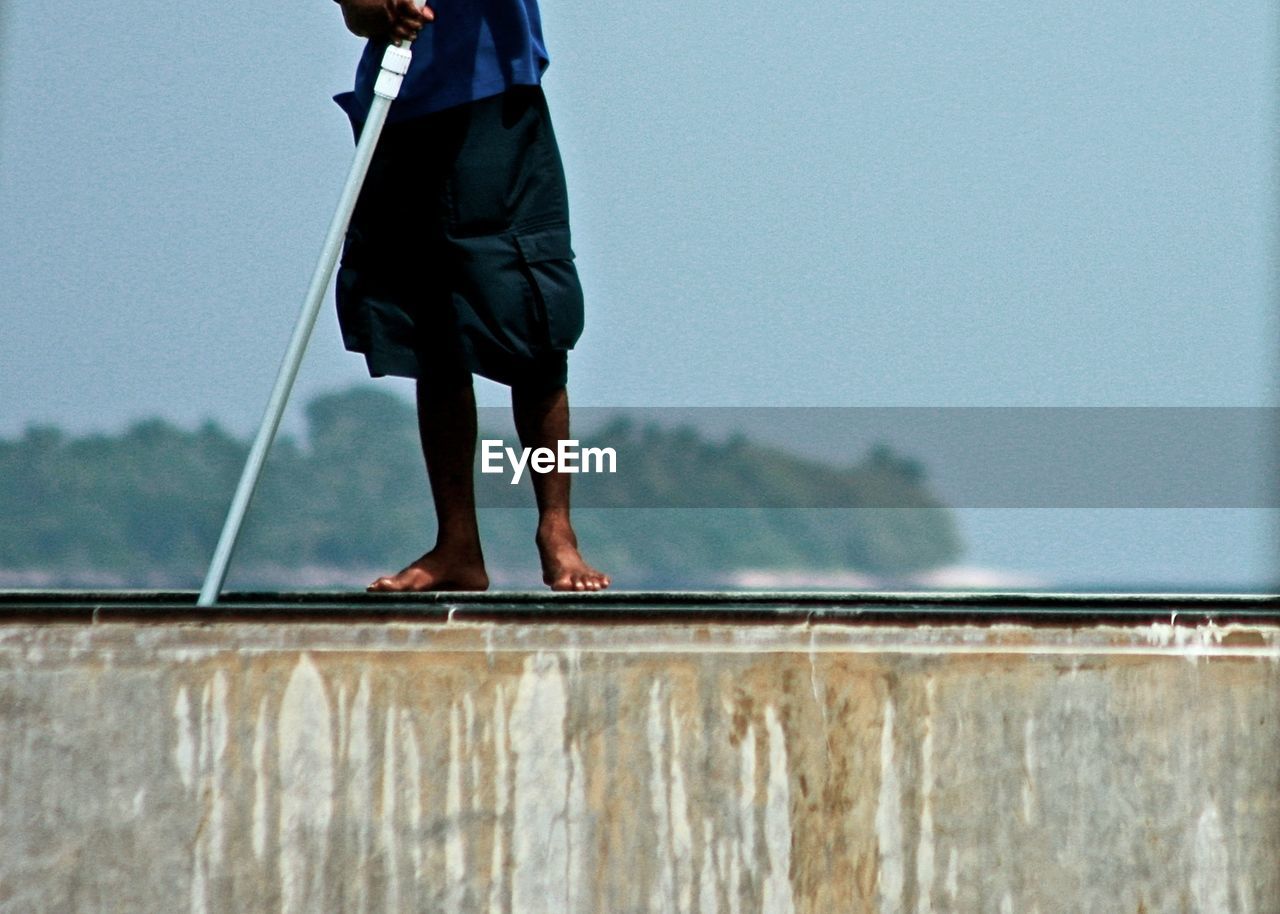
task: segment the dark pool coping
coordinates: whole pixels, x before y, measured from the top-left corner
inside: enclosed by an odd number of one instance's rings
[[[334,591],[225,593],[215,608],[196,607],[196,591],[0,590],[0,624],[83,623],[276,623],[463,622],[638,624],[793,624],[811,622],[855,624],[1027,624],[1040,625],[1153,624],[1280,624],[1280,595],[1225,593],[1060,593],[1001,591],[901,592],[735,591],[610,591],[589,594],[528,591],[492,591],[485,593],[376,594]]]

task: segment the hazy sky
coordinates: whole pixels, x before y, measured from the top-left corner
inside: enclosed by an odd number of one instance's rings
[[[575,246],[588,299],[587,329],[570,364],[574,402],[598,405],[1262,405],[1279,403],[1275,358],[1277,5],[1271,0],[864,2],[602,4],[585,0],[545,0],[542,13],[553,62],[545,82],[569,177]],[[246,432],[258,421],[352,151],[349,128],[329,96],[348,87],[360,47],[329,0],[286,4],[89,4],[55,15],[38,0],[4,0],[0,60],[0,436],[41,420],[77,430],[118,428],[134,417],[162,414],[188,425],[208,416]],[[367,377],[360,357],[343,352],[330,303],[323,313],[294,399]],[[502,403],[504,390],[483,384],[483,402]]]

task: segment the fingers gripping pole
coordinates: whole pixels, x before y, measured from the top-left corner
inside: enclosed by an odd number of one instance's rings
[[[238,483],[197,601],[197,606],[213,606],[223,586],[243,521],[277,430],[342,247],[343,240],[392,101],[397,95],[411,59],[410,49],[392,44],[385,51],[368,117],[362,129],[353,162],[325,237],[321,253],[310,282],[305,301],[283,359],[263,417]]]

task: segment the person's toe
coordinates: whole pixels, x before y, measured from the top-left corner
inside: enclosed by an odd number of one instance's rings
[[[373,583],[370,589],[379,592],[398,592],[403,591],[404,587],[398,577],[388,576],[383,576]]]

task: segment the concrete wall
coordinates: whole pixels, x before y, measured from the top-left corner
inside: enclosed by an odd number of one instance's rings
[[[1088,628],[501,624],[8,624],[0,628],[0,911],[548,912],[742,912],[913,912],[1234,912],[1280,912],[1280,631],[1270,626]]]

